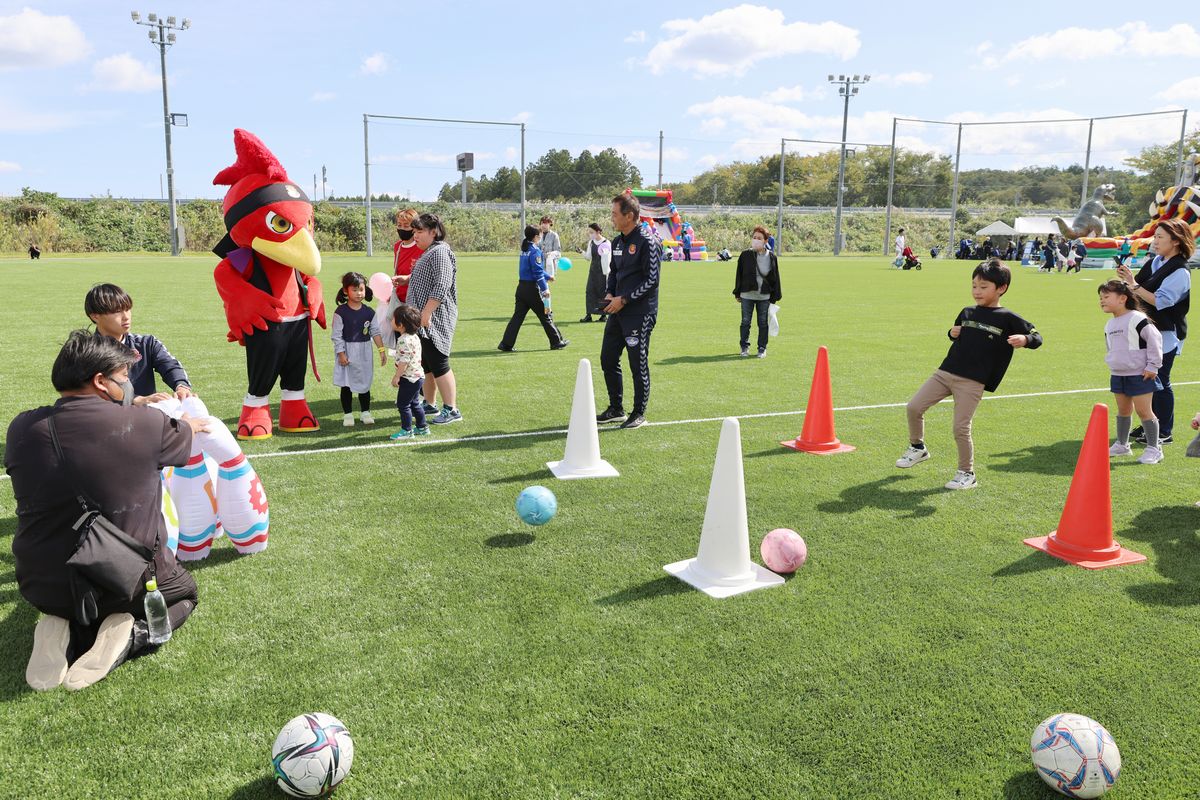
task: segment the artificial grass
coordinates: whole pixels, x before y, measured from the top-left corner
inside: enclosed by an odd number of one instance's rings
[[[324,429],[245,445],[272,503],[271,546],[264,554],[238,559],[225,542],[193,569],[202,597],[196,614],[159,653],[134,661],[83,693],[32,693],[22,679],[36,613],[16,593],[10,546],[15,524],[10,483],[0,488],[0,795],[30,797],[273,797],[269,748],[280,726],[297,713],[324,710],[344,720],[356,740],[355,764],[338,797],[797,797],[830,798],[1052,797],[1029,766],[1028,740],[1037,722],[1067,709],[1100,719],[1117,739],[1125,763],[1114,797],[1183,797],[1200,781],[1195,740],[1200,561],[1197,463],[1182,456],[1197,387],[1178,385],[1176,439],[1160,466],[1119,461],[1112,472],[1116,539],[1151,558],[1147,564],[1093,572],[1066,565],[1020,543],[1055,528],[1092,403],[1109,401],[1095,273],[1040,275],[1019,267],[1006,304],[1039,326],[1047,345],[1017,354],[999,394],[1093,391],[984,401],[975,419],[978,489],[954,493],[941,488],[956,466],[948,405],[926,415],[932,460],[905,472],[892,465],[907,443],[902,407],[840,411],[837,435],[859,450],[830,458],[793,453],[777,445],[802,428],[798,413],[741,420],[752,552],[772,527],[793,527],[809,542],[810,560],[785,586],[717,602],[664,574],[660,566],[695,554],[720,424],[710,421],[602,433],[602,455],[621,471],[620,479],[556,482],[544,465],[562,456],[563,434],[484,439],[470,437],[565,429],[578,357],[592,360],[599,405],[605,400],[597,362],[601,325],[581,325],[585,269],[559,273],[554,307],[572,346],[550,353],[539,326],[529,320],[512,355],[494,351],[511,308],[516,257],[460,259],[460,319],[453,360],[465,422],[437,429],[430,444],[315,453],[309,450],[384,443],[395,422],[385,368],[376,372],[376,427],[342,429],[327,334],[317,330],[318,364],[327,382],[308,386]],[[818,344],[829,346],[837,407],[903,403],[940,362],[956,310],[969,303],[969,262],[928,261],[923,272],[898,272],[879,259],[783,259],[782,331],[764,360],[737,358],[738,307],[731,298],[733,264],[664,264],[660,320],[652,338],[652,423],[801,410]],[[208,257],[56,259],[0,261],[11,297],[0,317],[0,417],[53,400],[48,368],[66,331],[83,323],[82,296],[93,282],[115,280],[135,297],[133,330],[155,332],[184,363],[211,411],[232,423],[245,390],[243,351],[227,342]],[[552,487],[561,509],[551,524],[533,530],[516,520],[512,500],[532,482]],[[389,271],[389,259],[332,256],[322,274],[329,303],[343,271]],[[1187,355],[1176,363],[1177,384],[1198,379]]]

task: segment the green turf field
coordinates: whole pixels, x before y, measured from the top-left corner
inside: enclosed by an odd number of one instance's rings
[[[354,736],[357,756],[338,797],[566,797],[1043,798],[1053,796],[1030,769],[1029,736],[1041,719],[1067,709],[1097,718],[1116,736],[1125,764],[1114,798],[1191,798],[1200,784],[1200,747],[1193,736],[1200,711],[1199,463],[1182,455],[1200,395],[1193,353],[1177,362],[1177,441],[1157,467],[1122,459],[1112,471],[1114,529],[1120,542],[1150,557],[1146,564],[1093,572],[1059,562],[1020,543],[1056,527],[1092,404],[1109,401],[1096,273],[1044,275],[1018,267],[1006,304],[1036,324],[1047,342],[1040,351],[1018,351],[999,395],[982,403],[975,424],[979,488],[955,493],[941,489],[956,468],[948,405],[927,415],[932,460],[905,472],[892,465],[907,444],[904,416],[902,405],[940,362],[957,309],[970,303],[968,262],[928,261],[921,273],[890,270],[887,258],[783,259],[781,330],[764,361],[737,358],[738,307],[731,297],[733,264],[664,264],[660,318],[652,343],[651,427],[601,433],[602,455],[622,472],[618,479],[557,482],[544,463],[561,458],[578,358],[589,357],[600,394],[599,325],[581,325],[585,265],[560,275],[553,305],[572,346],[553,353],[531,317],[511,355],[494,350],[511,309],[516,256],[460,259],[460,318],[453,359],[465,422],[441,428],[419,446],[385,446],[397,416],[388,400],[390,367],[376,372],[377,426],[344,430],[332,375],[332,347],[322,331],[316,347],[325,383],[308,385],[323,430],[246,444],[271,500],[271,546],[264,554],[238,559],[226,541],[192,569],[201,590],[199,610],[163,651],[127,665],[88,691],[34,694],[23,681],[36,613],[17,594],[10,546],[15,524],[10,483],[0,486],[0,797],[274,798],[269,750],[281,725],[301,711],[327,711],[344,720]],[[156,333],[184,363],[213,414],[235,422],[245,388],[243,352],[227,342],[209,257],[46,258],[0,261],[7,299],[0,317],[0,418],[53,400],[49,368],[66,331],[83,323],[82,294],[96,281],[120,282],[135,298],[133,329]],[[665,575],[662,565],[695,555],[722,415],[740,415],[752,550],[772,527],[793,527],[809,542],[809,563],[783,586],[718,602]],[[838,435],[858,451],[826,458],[794,453],[777,444],[799,434],[803,419],[805,402],[818,344],[830,348]],[[561,507],[553,523],[533,530],[516,520],[512,500],[533,482],[551,486]],[[325,258],[326,302],[344,270],[391,271],[387,256]]]

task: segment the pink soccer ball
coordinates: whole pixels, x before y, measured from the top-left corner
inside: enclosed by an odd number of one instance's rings
[[[763,561],[769,569],[777,573],[793,573],[804,564],[807,557],[807,547],[803,539],[794,530],[782,528],[770,531],[764,538],[760,547],[760,551]]]

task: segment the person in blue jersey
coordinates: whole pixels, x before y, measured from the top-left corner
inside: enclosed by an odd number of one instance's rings
[[[550,295],[543,254],[538,245],[541,240],[541,233],[537,227],[531,225],[525,227],[519,262],[519,279],[515,294],[515,309],[497,348],[502,351],[512,351],[521,326],[529,311],[533,311],[542,325],[552,350],[564,349],[569,343],[556,327],[550,305]]]
[[[651,385],[649,362],[650,337],[657,320],[659,283],[662,246],[657,236],[649,234],[639,225],[640,205],[636,197],[627,192],[612,199],[612,222],[620,234],[612,241],[612,255],[603,310],[608,315],[601,347],[600,361],[609,397],[608,407],[596,417],[599,424],[623,419],[621,428],[635,428],[644,425]],[[623,403],[623,376],[620,362],[622,350],[627,353],[634,382],[634,399],[631,413],[626,415]]]
[[[114,339],[137,353],[137,359],[129,368],[129,378],[134,390],[133,404],[140,405],[167,399],[172,394],[157,391],[154,373],[158,374],[177,399],[182,400],[194,394],[188,375],[181,364],[154,335],[130,333],[133,302],[130,296],[119,286],[106,283],[93,286],[86,295],[84,305],[85,312],[95,325],[97,333]]]

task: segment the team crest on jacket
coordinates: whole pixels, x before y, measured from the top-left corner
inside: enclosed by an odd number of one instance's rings
[[[636,245],[631,244],[629,247],[629,251],[631,255],[636,253]]]

